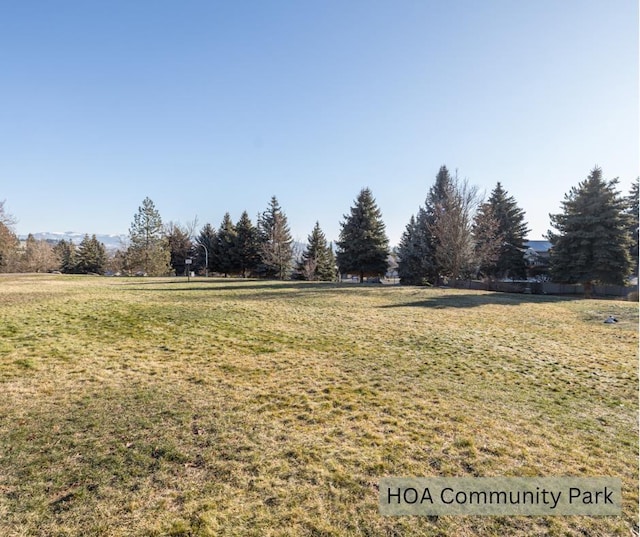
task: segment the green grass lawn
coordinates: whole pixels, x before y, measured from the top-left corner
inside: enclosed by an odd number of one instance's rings
[[[638,531],[638,307],[636,303],[503,294],[461,290],[227,280],[114,279],[52,275],[0,276],[0,536],[192,535],[277,536],[501,536],[506,535],[629,536]],[[623,479],[623,516],[613,517],[383,517],[378,514],[377,480],[386,476],[611,476]],[[602,323],[612,313],[621,321],[614,326]]]

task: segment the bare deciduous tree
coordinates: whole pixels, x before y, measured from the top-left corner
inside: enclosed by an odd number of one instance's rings
[[[450,187],[441,202],[437,204],[433,221],[430,225],[430,231],[436,242],[435,256],[439,267],[441,276],[451,279],[456,279],[471,268],[473,262],[474,248],[472,230],[474,213],[479,202],[479,196],[477,187],[469,185],[467,180],[459,180],[457,176],[451,181]]]
[[[14,216],[8,213],[5,208],[5,200],[0,201],[0,272],[13,272],[19,270],[19,256],[18,252],[19,246],[19,241],[13,229],[13,227],[17,222]]]
[[[59,268],[59,260],[52,246],[44,240],[37,240],[30,234],[27,239],[24,252],[23,252],[20,265],[23,272],[47,272]]]

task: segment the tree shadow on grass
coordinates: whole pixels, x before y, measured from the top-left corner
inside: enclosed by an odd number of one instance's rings
[[[266,298],[280,296],[298,296],[303,291],[306,295],[311,292],[322,293],[353,293],[360,294],[372,290],[390,289],[398,287],[395,285],[363,284],[347,282],[321,282],[287,281],[240,279],[224,279],[206,280],[200,279],[190,282],[185,279],[176,279],[172,280],[128,282],[124,284],[129,291],[160,292],[205,292],[222,293],[232,291],[240,292],[239,297],[245,297],[258,294]],[[256,293],[245,293],[252,290]]]
[[[438,309],[453,308],[469,308],[478,307],[486,305],[494,305],[517,306],[522,304],[553,303],[569,301],[580,299],[580,297],[574,297],[543,295],[536,295],[512,293],[492,292],[487,292],[480,294],[440,294],[425,299],[381,306],[380,307],[384,309],[392,308],[415,307]]]

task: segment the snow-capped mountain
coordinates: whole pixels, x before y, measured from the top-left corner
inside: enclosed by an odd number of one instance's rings
[[[58,242],[62,240],[72,241],[77,245],[83,240],[85,233],[68,231],[66,232],[45,232],[31,233],[36,240],[45,240],[51,242]],[[115,250],[124,248],[127,239],[127,235],[101,234],[95,234],[98,241],[102,242],[107,250]],[[26,240],[27,236],[20,236],[19,240]],[[94,234],[89,233],[90,236]]]

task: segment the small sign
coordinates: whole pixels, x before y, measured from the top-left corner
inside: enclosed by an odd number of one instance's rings
[[[192,259],[185,259],[185,264],[190,265],[188,264],[192,264]]]
[[[438,515],[498,515],[502,516],[521,515],[539,516],[556,515],[620,516],[622,508],[621,479],[616,477],[525,477],[467,477],[399,478],[387,477],[381,479],[379,485],[379,511],[381,515],[393,516],[406,515],[431,516]]]

